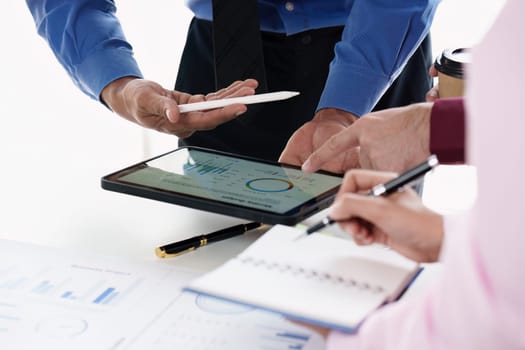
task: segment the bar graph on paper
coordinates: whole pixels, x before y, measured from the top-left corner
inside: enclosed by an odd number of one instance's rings
[[[155,313],[166,301],[155,294],[157,285],[162,282],[164,289],[175,290],[180,286],[171,277],[172,270],[163,266],[156,266],[108,257],[85,255],[61,251],[56,249],[0,240],[0,349],[47,349],[62,350],[69,349],[86,350],[111,348],[129,333],[138,332],[145,322],[150,322],[151,312]],[[135,317],[129,317],[132,312]]]
[[[324,350],[324,341],[320,336],[307,329],[297,326],[274,314],[262,312],[253,308],[186,293],[181,293],[180,288],[199,274],[195,272],[183,269],[173,269],[167,266],[128,262],[113,258],[57,254],[57,250],[11,242],[1,241],[0,246],[0,349],[19,349],[90,350],[94,349],[137,350],[149,349],[164,350],[180,349],[189,350],[244,350],[248,348],[256,350]]]
[[[13,265],[0,269],[0,291],[24,294],[42,298],[48,301],[67,301],[95,306],[109,306],[116,305],[141,284],[142,279],[122,272],[77,265],[71,265],[65,268],[48,267],[30,270],[24,265]]]

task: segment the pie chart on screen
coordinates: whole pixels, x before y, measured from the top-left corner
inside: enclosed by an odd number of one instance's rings
[[[294,186],[294,184],[288,180],[283,179],[279,178],[256,178],[246,182],[246,187],[253,191],[260,192],[283,192],[291,190]]]

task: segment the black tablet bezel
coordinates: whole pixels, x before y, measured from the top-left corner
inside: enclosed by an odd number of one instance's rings
[[[327,208],[333,201],[340,186],[335,187],[324,193],[283,214],[243,206],[195,196],[188,194],[176,192],[119,180],[119,178],[135,171],[152,161],[183,149],[195,150],[262,163],[300,170],[300,167],[225,152],[192,146],[184,146],[140,162],[102,177],[101,184],[103,189],[188,207],[200,210],[226,215],[267,224],[273,224],[294,225],[323,209]],[[342,179],[342,175],[320,171],[317,173],[338,177]]]

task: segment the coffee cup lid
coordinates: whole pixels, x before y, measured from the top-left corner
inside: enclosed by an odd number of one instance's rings
[[[448,49],[444,50],[440,56],[436,60],[434,64],[435,68],[440,72],[447,75],[457,78],[462,79],[463,77],[463,69],[465,64],[470,63],[471,59],[470,49],[466,48],[458,48],[454,49]]]

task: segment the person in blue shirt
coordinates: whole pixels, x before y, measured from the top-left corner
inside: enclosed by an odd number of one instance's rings
[[[427,72],[431,62],[430,42],[427,35],[439,0],[297,0],[293,1],[259,0],[259,13],[268,91],[288,90],[301,92],[301,96],[285,101],[251,106],[242,117],[203,122],[202,118],[180,118],[173,102],[167,102],[172,91],[164,89],[154,82],[144,79],[118,21],[115,2],[111,0],[25,0],[35,20],[38,33],[46,39],[54,53],[79,88],[89,96],[104,103],[116,113],[138,124],[178,136],[180,145],[197,145],[267,159],[299,164],[332,135],[347,127],[360,116],[372,110],[403,105],[424,100],[432,81]],[[190,25],[174,89],[202,98],[216,98],[213,57],[211,0],[187,0],[187,4],[195,15]],[[239,83],[233,88],[235,94],[248,93],[257,86],[251,79]],[[245,112],[239,108],[234,114]]]

